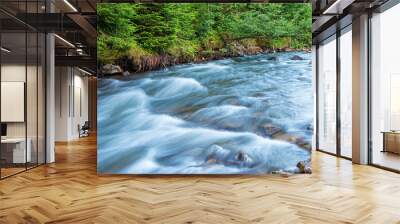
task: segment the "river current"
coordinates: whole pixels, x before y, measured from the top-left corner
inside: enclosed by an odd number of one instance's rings
[[[263,54],[213,61],[207,63],[178,65],[162,70],[133,75],[128,78],[100,78],[98,84],[98,169],[99,173],[132,174],[260,174],[276,171],[299,172],[296,163],[310,159],[310,152],[293,143],[275,139],[264,128],[277,129],[281,133],[299,138],[310,143],[312,134],[313,110],[311,54],[302,52],[289,53]],[[295,55],[301,56],[305,60],[290,60]]]

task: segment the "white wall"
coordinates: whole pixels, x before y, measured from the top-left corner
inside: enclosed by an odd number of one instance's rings
[[[25,63],[24,65],[14,64],[3,64],[1,67],[1,81],[12,81],[25,82],[25,77],[26,71]],[[7,137],[25,137],[25,122],[10,122],[12,123],[7,123]],[[6,108],[1,108],[1,110],[6,110]]]
[[[28,130],[31,126],[36,131],[36,123],[37,117],[36,113],[37,101],[36,84],[37,80],[32,78],[32,76],[36,76],[36,66],[28,66],[17,64],[3,64],[1,67],[1,82],[22,82],[26,83],[26,72],[28,72],[27,102],[27,107]],[[7,129],[7,133],[9,137],[25,137],[25,122],[7,122],[8,126]],[[2,110],[6,110],[8,108],[1,108]],[[40,107],[44,105],[39,105]],[[28,135],[29,138],[29,132]]]
[[[77,69],[72,67],[56,67],[55,98],[55,137],[55,141],[69,141],[79,138],[78,125],[83,125],[88,119],[88,78],[81,72]]]
[[[84,74],[78,71],[78,75],[76,70],[75,69],[74,81],[73,86],[74,84],[74,97],[73,95],[74,101],[74,108],[72,108],[73,115],[73,119],[71,120],[72,130],[72,136],[74,136],[74,138],[79,137],[79,133],[77,128],[78,124],[83,125],[85,121],[88,121],[88,77],[86,76],[81,76]]]
[[[69,105],[68,100],[69,102],[69,94],[68,96],[70,82],[69,71],[69,67],[56,67],[55,70],[55,128],[55,141],[64,141],[68,140],[69,127],[68,123],[69,111],[68,112]]]
[[[23,138],[27,136],[31,145],[30,146],[32,153],[32,161],[35,162],[37,157],[40,163],[44,163],[45,137],[45,132],[44,125],[45,127],[44,104],[44,75],[42,72],[42,67],[34,65],[25,66],[25,64],[19,64],[16,63],[12,64],[2,64],[1,68],[2,82],[24,82],[26,85],[26,107],[23,105],[19,112],[27,115],[27,119],[20,122],[7,122],[7,138]],[[11,108],[2,107],[1,110],[11,110]],[[6,98],[7,98],[6,94],[1,96]],[[21,94],[25,93],[23,89]],[[36,156],[38,152],[40,156]],[[12,113],[14,111],[7,111]]]
[[[25,82],[25,78],[26,70],[25,63],[24,65],[14,64],[3,64],[1,67],[1,81],[4,82],[16,81],[21,82]],[[25,135],[25,126],[24,122],[10,122],[12,123],[7,123],[7,131],[8,137],[24,137]],[[6,108],[1,108],[1,110],[6,110]]]

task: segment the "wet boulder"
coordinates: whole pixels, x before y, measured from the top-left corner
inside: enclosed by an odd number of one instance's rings
[[[242,124],[241,124],[238,122],[234,123],[236,122],[225,122],[221,123],[221,121],[218,126],[220,126],[218,127],[224,130],[234,131],[238,131],[242,130]]]
[[[212,157],[208,157],[206,161],[207,164],[214,164],[218,163],[218,160],[217,159]]]
[[[130,74],[130,72],[126,71],[125,71],[121,74],[124,76],[129,76]]]
[[[266,95],[266,94],[262,92],[257,92],[259,93],[255,93],[254,92],[253,97],[265,97]]]
[[[296,165],[299,170],[300,173],[304,173],[311,174],[312,172],[310,161],[301,161],[296,164],[298,165]]]
[[[208,150],[208,155],[206,158],[205,163],[210,164],[215,164],[223,162],[229,155],[229,151],[218,145],[212,145]]]
[[[245,153],[241,151],[240,151],[235,155],[235,159],[238,161],[243,162],[251,162],[251,158]]]
[[[246,153],[242,151],[238,151],[235,155],[234,153],[233,159],[232,157],[225,163],[228,165],[230,165],[242,167],[251,167],[254,165],[255,165],[252,158]]]
[[[120,66],[111,64],[108,64],[104,65],[101,69],[101,73],[104,75],[119,75],[123,73],[123,71]]]
[[[314,128],[312,124],[307,124],[306,126],[305,124],[305,129],[308,131],[313,131]]]
[[[293,173],[288,172],[280,170],[276,171],[272,171],[272,174],[279,175],[283,177],[289,177],[293,175]]]
[[[223,164],[227,166],[247,167],[251,167],[252,166],[254,162],[252,158],[246,153],[243,151],[233,152],[230,150],[223,148],[222,147],[217,145],[212,145],[208,150],[208,155],[205,159],[204,164],[209,165]]]
[[[272,61],[277,61],[277,57],[273,56],[269,57],[268,56],[267,60]]]
[[[276,134],[278,135],[273,136],[275,140],[276,139],[284,141],[289,142],[296,145],[305,150],[310,151],[311,151],[311,146],[310,142],[309,142],[303,138],[298,136],[294,136],[289,134],[283,133]]]
[[[305,139],[300,137],[296,137],[295,139],[294,137],[294,143],[300,147],[307,150],[307,151],[311,151],[311,146],[310,142],[305,140]]]
[[[283,129],[275,125],[270,123],[266,123],[266,124],[261,125],[261,133],[263,136],[272,137],[276,136],[277,135],[283,134]]]
[[[254,46],[250,47],[249,46],[246,50],[246,53],[249,55],[253,55],[261,53],[263,51],[262,48]]]
[[[295,55],[291,57],[290,60],[303,60],[305,59],[297,55]]]

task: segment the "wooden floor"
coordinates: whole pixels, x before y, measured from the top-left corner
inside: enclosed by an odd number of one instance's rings
[[[0,223],[113,223],[210,223],[214,224],[237,223],[362,223],[380,224],[400,223],[400,175],[372,167],[353,165],[348,161],[317,152],[313,153],[313,165],[314,173],[310,175],[296,175],[288,177],[270,175],[258,176],[100,176],[96,175],[96,145],[95,138],[86,138],[85,140],[57,145],[57,163],[40,167],[4,180],[0,181]]]
[[[14,174],[22,172],[26,170],[25,166],[24,168],[1,168],[1,173],[2,177],[1,175],[2,179],[4,177],[10,176]]]

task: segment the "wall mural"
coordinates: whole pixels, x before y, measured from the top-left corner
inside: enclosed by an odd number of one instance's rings
[[[313,105],[311,55],[311,4],[305,4],[160,4],[98,4],[98,58],[100,66],[98,88],[98,173],[103,174],[255,174],[278,173],[310,173],[311,142],[313,130]]]

